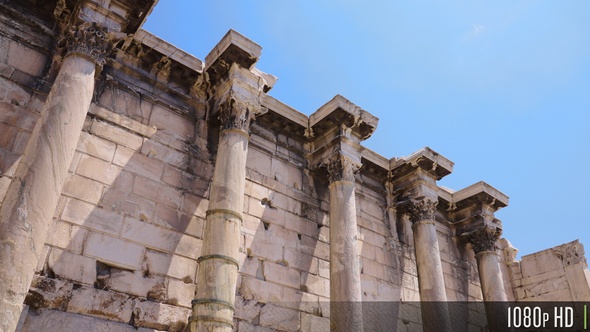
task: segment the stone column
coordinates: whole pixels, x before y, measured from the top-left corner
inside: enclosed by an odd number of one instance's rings
[[[362,304],[360,273],[360,259],[358,249],[358,231],[356,217],[355,179],[353,174],[361,167],[350,157],[337,153],[331,157],[327,165],[330,183],[329,187],[330,191],[330,278],[331,330],[336,331],[363,331]]]
[[[435,214],[438,201],[436,198],[422,197],[423,198],[411,200],[410,207],[410,216],[412,224],[417,268],[421,303],[423,326],[424,331],[451,331],[450,319],[448,310],[446,292],[435,221]]]
[[[93,23],[86,23],[71,30],[66,40],[67,54],[43,107],[31,141],[17,170],[15,178],[0,211],[0,301],[0,331],[14,331],[19,318],[24,299],[28,291],[35,269],[42,254],[43,248],[69,166],[73,157],[93,94],[96,68],[104,63],[109,44],[106,30]]]
[[[198,259],[199,265],[197,276],[197,292],[193,304],[193,312],[189,322],[191,331],[232,331],[236,287],[239,267],[238,260],[239,253],[247,154],[248,148],[250,123],[254,116],[261,112],[260,99],[262,87],[246,85],[244,81],[257,82],[251,72],[234,64],[230,70],[228,82],[220,87],[221,97],[217,97],[219,117],[222,123],[210,196],[210,200],[206,218],[204,237],[201,255]]]
[[[506,304],[507,298],[495,245],[501,234],[501,228],[493,227],[487,225],[483,225],[471,232],[468,236],[469,241],[472,245],[476,258],[478,270],[486,312],[486,317],[491,331],[500,331],[504,329],[508,326],[506,321]]]

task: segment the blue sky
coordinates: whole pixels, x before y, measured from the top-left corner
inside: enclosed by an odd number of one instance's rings
[[[338,93],[380,118],[378,129],[363,145],[388,158],[407,155],[427,145],[455,163],[454,172],[438,183],[457,191],[482,179],[511,197],[509,206],[495,213],[504,224],[504,236],[524,255],[577,239],[590,251],[590,123],[590,19],[590,1],[385,1],[335,0],[315,1],[225,0],[215,1],[161,0],[143,28],[203,60],[230,27],[262,46],[262,56],[256,67],[280,78],[269,94],[308,116]]]

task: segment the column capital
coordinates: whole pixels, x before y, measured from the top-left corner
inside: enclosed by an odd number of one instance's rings
[[[425,197],[420,199],[413,199],[409,201],[408,208],[407,212],[410,214],[410,219],[412,223],[414,223],[425,220],[435,220],[435,215],[437,208],[438,201],[435,198]]]
[[[72,26],[68,32],[65,38],[66,56],[72,54],[77,54],[92,59],[97,65],[102,66],[106,61],[106,57],[112,47],[112,41],[106,28],[95,22],[86,22],[81,24]]]
[[[355,161],[352,157],[346,156],[339,153],[336,153],[329,158],[327,162],[327,169],[330,183],[337,181],[344,181],[355,182],[354,174],[360,169],[361,165]]]
[[[473,249],[476,254],[486,251],[496,251],[496,242],[500,237],[502,233],[502,229],[500,227],[496,227],[488,225],[483,225],[468,233],[462,234],[472,245]]]

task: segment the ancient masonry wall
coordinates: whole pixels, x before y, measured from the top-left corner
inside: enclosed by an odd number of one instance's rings
[[[24,331],[103,331],[180,331],[188,324],[196,283],[220,125],[210,117],[202,62],[141,29],[122,44],[97,77],[95,92],[46,241],[17,330]],[[308,117],[267,96],[262,100],[269,113],[251,125],[247,161],[234,322],[236,331],[326,331],[330,329],[330,203],[327,176],[309,164],[309,155],[316,146],[302,131],[310,129]],[[423,324],[418,304],[421,298],[412,225],[400,193],[415,190],[415,185],[390,179],[394,170],[432,182],[449,173],[453,165],[427,148],[417,157],[386,159],[363,148],[359,152],[363,165],[355,176],[356,218],[358,226],[362,301],[377,304],[363,312],[366,321],[372,320],[383,327],[418,328]],[[0,205],[14,179],[14,173],[35,138],[35,127],[60,61],[53,50],[57,36],[47,28],[23,19],[22,25],[14,26],[14,15],[0,9]],[[588,284],[589,275],[580,244],[576,242],[524,257],[521,262],[511,261],[508,245],[496,250],[508,299],[524,300],[589,299],[590,289],[577,287]],[[455,193],[443,188],[419,187],[423,194],[435,189],[439,208],[432,217],[439,250],[448,301],[483,301],[474,247],[459,235],[472,229],[457,221],[466,218],[453,215],[456,203],[470,212],[491,194],[502,200],[504,195],[483,185],[480,191]],[[404,302],[418,310],[393,313],[383,303]],[[479,317],[485,317],[485,312],[472,312]]]

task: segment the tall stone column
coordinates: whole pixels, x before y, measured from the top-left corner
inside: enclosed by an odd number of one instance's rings
[[[351,158],[338,153],[330,158],[328,164],[330,199],[330,281],[331,329],[335,331],[363,331],[361,283],[360,278],[360,259],[358,249],[358,232],[356,214],[355,180],[354,173],[361,167]]]
[[[503,330],[508,326],[506,320],[506,305],[507,297],[504,285],[495,244],[501,233],[501,228],[493,227],[486,225],[482,225],[469,234],[468,238],[474,250],[478,267],[478,270],[486,312],[486,317],[491,331],[499,331]]]
[[[448,310],[446,292],[435,221],[435,215],[437,204],[437,199],[433,197],[422,197],[419,199],[412,199],[410,205],[410,217],[412,224],[418,276],[420,294],[423,325],[424,331],[451,331],[450,319]]]
[[[218,88],[215,102],[222,125],[219,141],[205,226],[204,238],[201,255],[198,259],[199,265],[197,276],[197,292],[193,304],[193,314],[190,319],[190,331],[232,331],[236,286],[239,266],[238,262],[242,217],[243,203],[249,135],[249,127],[252,119],[261,112],[260,98],[262,94],[262,86],[252,85],[259,81],[254,74],[234,63],[229,72],[229,79]]]
[[[0,331],[14,331],[19,318],[24,299],[28,291],[35,269],[42,254],[43,248],[52,218],[74,153],[93,94],[96,68],[104,63],[109,44],[106,30],[93,23],[86,23],[71,30],[66,40],[67,52],[62,65],[41,112],[32,140],[27,149],[0,212]]]

